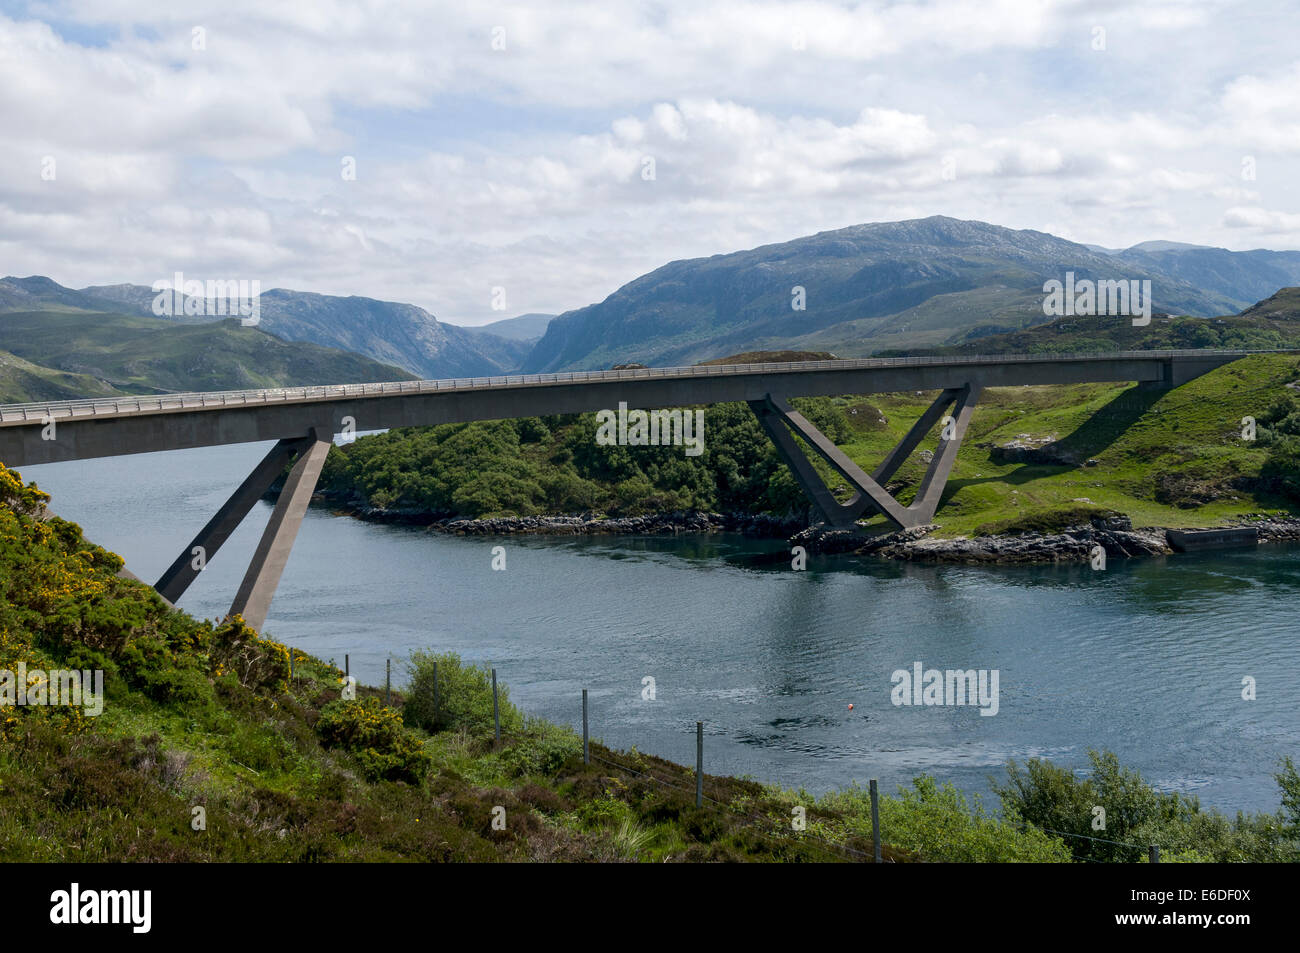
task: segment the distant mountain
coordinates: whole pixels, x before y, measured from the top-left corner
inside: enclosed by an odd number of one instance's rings
[[[1119,253],[1114,257],[1136,269],[1156,271],[1184,281],[1208,293],[1217,293],[1236,302],[1234,310],[1266,297],[1282,287],[1300,285],[1300,251],[1257,250],[1234,252],[1226,249],[1164,241],[1154,241],[1138,244]]]
[[[511,340],[530,342],[540,339],[544,334],[548,325],[555,315],[539,313],[528,313],[514,318],[504,319],[477,327],[462,327],[466,331],[491,334]]]
[[[340,297],[273,288],[260,294],[260,328],[287,341],[298,341],[351,351],[407,370],[419,377],[436,378],[496,375],[516,370],[530,346],[525,342],[444,324],[420,307],[362,297]],[[0,279],[0,311],[51,309],[125,313],[154,318],[152,307],[156,295],[149,286],[126,284],[87,287],[78,291],[61,286],[45,277]],[[214,307],[203,307],[208,316],[176,316],[165,319],[178,324],[196,324],[221,320]]]
[[[856,357],[883,349],[938,344],[981,324],[1005,332],[1043,322],[1043,283],[1073,270],[1077,279],[1151,279],[1155,310],[1200,315],[1231,313],[1259,296],[1241,297],[1219,289],[1207,290],[1146,260],[1122,259],[1043,233],[939,216],[911,221],[860,225],[735,253],[671,263],[628,283],[602,302],[557,316],[523,364],[526,372],[607,367],[616,363],[685,364],[746,350],[818,350]],[[798,289],[804,289],[805,310],[792,308]],[[1248,259],[1249,267],[1272,268],[1274,263]],[[1159,256],[1181,253],[1160,251],[1133,254]],[[1273,280],[1271,270],[1259,282]]]
[[[13,385],[0,393],[5,401],[111,396],[115,393],[145,393],[239,389],[331,383],[359,383],[412,379],[412,374],[362,356],[302,342],[287,342],[256,327],[244,327],[234,318],[198,324],[178,324],[162,319],[131,315],[48,311],[0,313],[0,349],[23,363],[0,364],[0,386],[8,379]]]
[[[0,280],[0,312],[13,311],[52,310],[108,311],[121,310],[113,300],[96,296],[88,289],[81,291],[66,288],[44,276],[33,276],[26,278],[7,277]]]

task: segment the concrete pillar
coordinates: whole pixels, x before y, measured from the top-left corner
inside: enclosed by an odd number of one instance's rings
[[[168,602],[176,603],[201,570],[194,567],[196,546],[202,548],[202,564],[210,562],[220,548],[282,472],[294,455],[309,445],[307,440],[300,438],[279,440],[250,474],[159,579],[154,587]]]
[[[321,431],[313,430],[291,471],[230,610],[231,615],[240,614],[250,626],[259,630],[263,627],[276,589],[332,442],[329,438],[320,436]]]

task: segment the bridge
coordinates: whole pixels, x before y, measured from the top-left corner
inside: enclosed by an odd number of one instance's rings
[[[931,522],[981,392],[985,387],[1133,381],[1146,388],[1172,388],[1220,366],[1259,351],[1155,350],[1075,354],[892,358],[658,368],[301,387],[0,405],[0,462],[15,467],[110,456],[274,440],[274,446],[154,585],[161,596],[175,603],[287,466],[292,467],[230,610],[260,630],[334,437],[337,433],[593,411],[626,405],[645,409],[746,401],[798,483],[828,524],[847,527],[870,509],[902,528]],[[863,470],[787,403],[789,397],[939,390],[940,394],[923,415],[870,475]],[[945,427],[911,505],[903,506],[883,486],[941,420]],[[799,437],[856,491],[848,503],[838,503],[794,437]]]

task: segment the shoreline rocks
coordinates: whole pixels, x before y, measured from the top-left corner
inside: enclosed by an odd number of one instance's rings
[[[342,500],[318,497],[319,501],[367,521],[425,526],[431,531],[466,536],[559,535],[678,535],[728,532],[763,538],[784,539],[818,554],[872,556],[903,561],[975,564],[1008,564],[1087,563],[1095,546],[1101,546],[1108,559],[1174,555],[1165,527],[1134,528],[1126,516],[1095,518],[1087,524],[1068,527],[1058,532],[972,537],[930,538],[939,527],[933,524],[890,532],[832,528],[822,524],[808,525],[806,519],[758,514],[687,511],[620,517],[591,512],[572,515],[486,518],[446,517],[415,509],[379,509],[357,498]],[[1256,527],[1259,542],[1300,541],[1300,518],[1265,517],[1238,520],[1232,525]]]

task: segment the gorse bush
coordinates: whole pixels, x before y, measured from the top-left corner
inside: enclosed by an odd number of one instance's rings
[[[322,710],[317,729],[324,744],[343,748],[356,756],[368,780],[405,781],[418,784],[427,773],[432,760],[418,738],[404,726],[400,714],[393,709],[383,708],[374,696],[358,700],[339,700],[328,704]]]
[[[490,669],[465,664],[455,652],[438,654],[416,651],[407,662],[409,679],[402,716],[406,724],[431,732],[449,729],[462,729],[476,737],[490,736],[494,733],[493,702]],[[523,714],[510,703],[507,687],[498,684],[499,715],[502,732],[520,732],[524,726]],[[437,683],[436,700],[434,687],[435,666]]]

